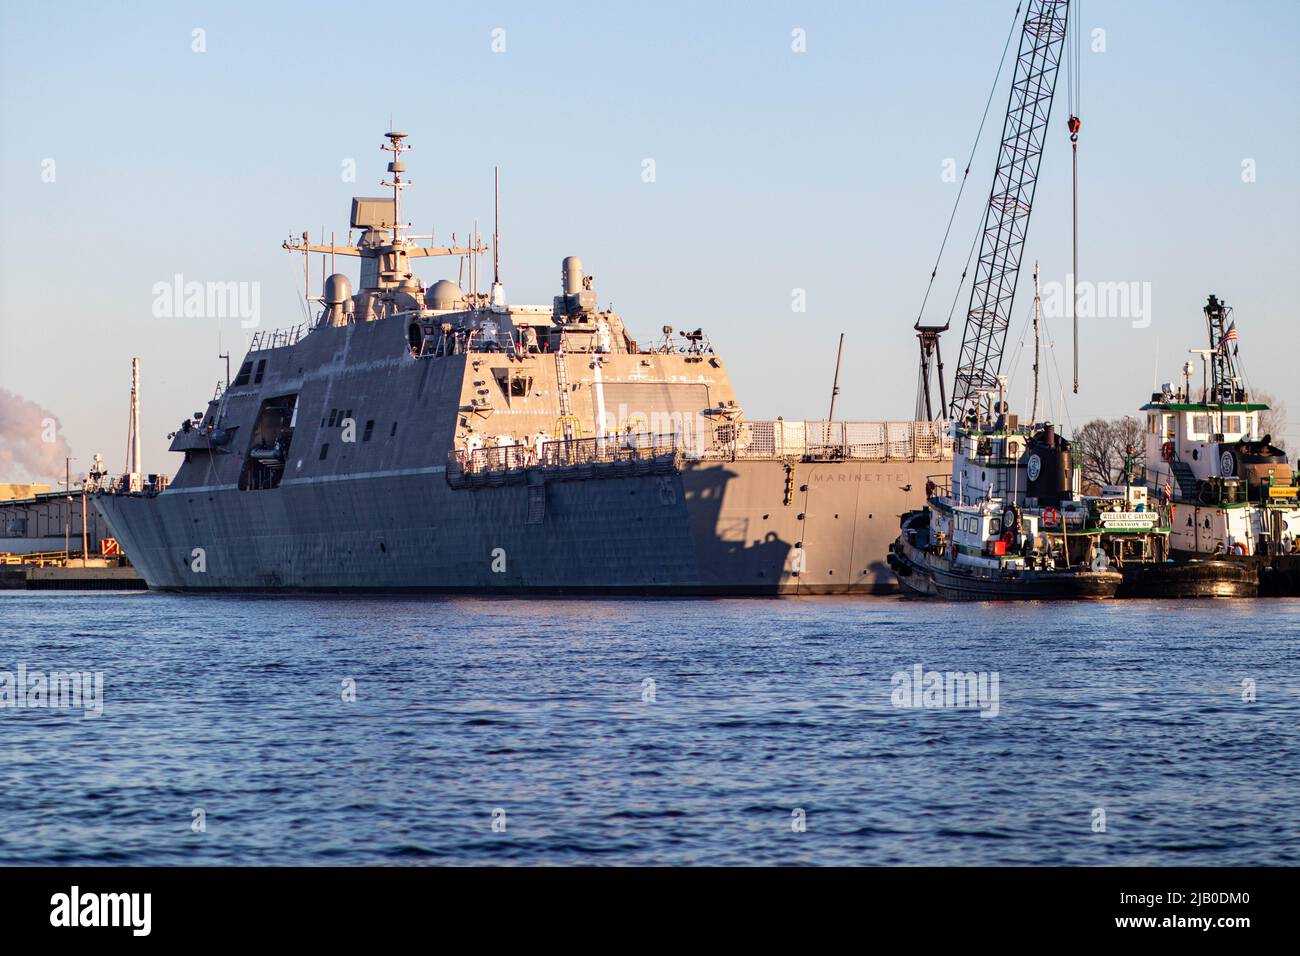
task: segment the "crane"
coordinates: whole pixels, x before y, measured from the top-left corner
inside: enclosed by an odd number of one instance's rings
[[[947,405],[953,418],[961,419],[982,393],[997,388],[1003,354],[1060,64],[1065,48],[1070,0],[1028,0],[1020,37],[996,167],[979,240],[979,249],[950,406],[943,392],[943,366],[937,339],[949,326],[915,324],[921,350],[921,366],[917,410],[931,417],[930,378],[938,377],[941,409]],[[1078,118],[1070,115],[1071,137],[1077,136]]]

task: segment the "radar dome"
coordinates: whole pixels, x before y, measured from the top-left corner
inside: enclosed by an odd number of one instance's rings
[[[352,294],[350,281],[345,274],[333,274],[326,279],[324,289],[324,300],[327,305],[342,305],[350,299]]]
[[[439,311],[448,311],[465,308],[465,301],[463,292],[455,283],[447,279],[441,279],[428,289],[425,295],[425,303],[428,308]]]

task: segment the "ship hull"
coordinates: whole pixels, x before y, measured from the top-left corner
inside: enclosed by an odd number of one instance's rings
[[[1223,563],[1232,563],[1249,570],[1255,576],[1258,596],[1275,597],[1300,597],[1300,554],[1270,555],[1233,555],[1220,556],[1183,549],[1171,549],[1171,555],[1177,561],[1206,561],[1213,560]]]
[[[667,474],[551,479],[538,475],[479,488],[451,489],[441,467],[297,483],[289,479],[273,490],[250,492],[231,487],[171,489],[156,495],[100,495],[95,502],[150,588],[183,591],[403,591],[443,593],[709,595],[873,594],[896,593],[896,580],[884,561],[901,513],[919,506],[933,461],[788,462],[780,460],[684,462]]]
[[[1223,560],[1187,560],[1158,563],[1126,565],[1123,570],[1124,582],[1117,596],[1127,598],[1251,598],[1259,594],[1259,576],[1257,571],[1239,562]]]

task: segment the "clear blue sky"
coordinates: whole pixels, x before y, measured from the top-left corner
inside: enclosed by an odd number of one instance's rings
[[[965,163],[1016,0],[966,3],[466,4],[245,3],[7,4],[0,13],[0,386],[57,414],[80,468],[98,450],[114,472],[123,466],[130,356],[142,356],[147,469],[175,471],[163,435],[206,402],[222,373],[217,343],[242,353],[249,335],[237,322],[153,317],[153,284],[172,279],[260,282],[263,327],[301,322],[301,261],[278,248],[289,233],[346,228],[349,196],[379,194],[384,158],[377,148],[390,119],[410,134],[408,213],[420,232],[464,233],[476,217],[490,230],[492,166],[503,167],[503,273],[512,302],[550,302],[565,254],[582,254],[603,303],[612,303],[642,340],[666,324],[705,328],[726,357],[748,417],[824,417],[838,333],[848,333],[839,415],[859,419],[910,418],[917,371],[912,325],[957,186],[940,177],[946,157]],[[1082,278],[1151,283],[1151,327],[1110,319],[1084,323],[1083,392],[1069,401],[1069,421],[1130,412],[1148,396],[1158,348],[1163,382],[1203,336],[1199,307],[1211,290],[1234,305],[1249,378],[1291,405],[1291,447],[1300,446],[1297,303],[1300,293],[1300,180],[1297,176],[1300,3],[1087,0],[1081,25],[1105,31],[1106,50],[1082,57]],[[1063,279],[1069,264],[1069,158],[1063,98],[1057,98],[1008,354],[1019,339],[1031,260],[1042,260],[1045,279]],[[1006,90],[999,90],[936,300],[947,303],[988,188]],[[951,369],[957,356],[965,296],[945,345]],[[1056,321],[1059,368],[1068,374],[1068,329]],[[807,313],[791,312],[792,289],[807,289]],[[792,29],[806,30],[807,53],[791,52]],[[357,183],[341,181],[342,162],[356,159]],[[642,159],[655,159],[657,182],[642,182]],[[420,273],[432,281],[456,267],[436,263]],[[193,29],[205,30],[206,53],[192,53]],[[506,52],[492,52],[493,29],[505,29]],[[1242,182],[1242,160],[1255,160],[1256,182]],[[43,160],[55,159],[55,182],[42,181]],[[1012,397],[1025,394],[1024,361]]]

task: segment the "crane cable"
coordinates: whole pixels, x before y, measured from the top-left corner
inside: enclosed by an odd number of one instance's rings
[[[1074,30],[1072,43],[1066,42],[1068,103],[1070,112],[1067,127],[1069,131],[1072,153],[1072,282],[1071,311],[1073,330],[1073,392],[1078,395],[1079,387],[1078,280],[1078,198],[1077,149],[1078,135],[1081,125],[1079,114],[1081,51],[1081,39],[1080,16],[1081,0],[1075,0],[1072,16]]]
[[[954,223],[955,218],[981,137],[1006,59],[1012,37],[1014,36],[1019,19],[1022,4],[1018,2],[997,70],[965,169],[943,238],[926,290],[915,327],[919,328],[937,275],[937,271]],[[967,272],[964,270],[961,278],[963,283]],[[951,310],[947,321],[951,323]]]

